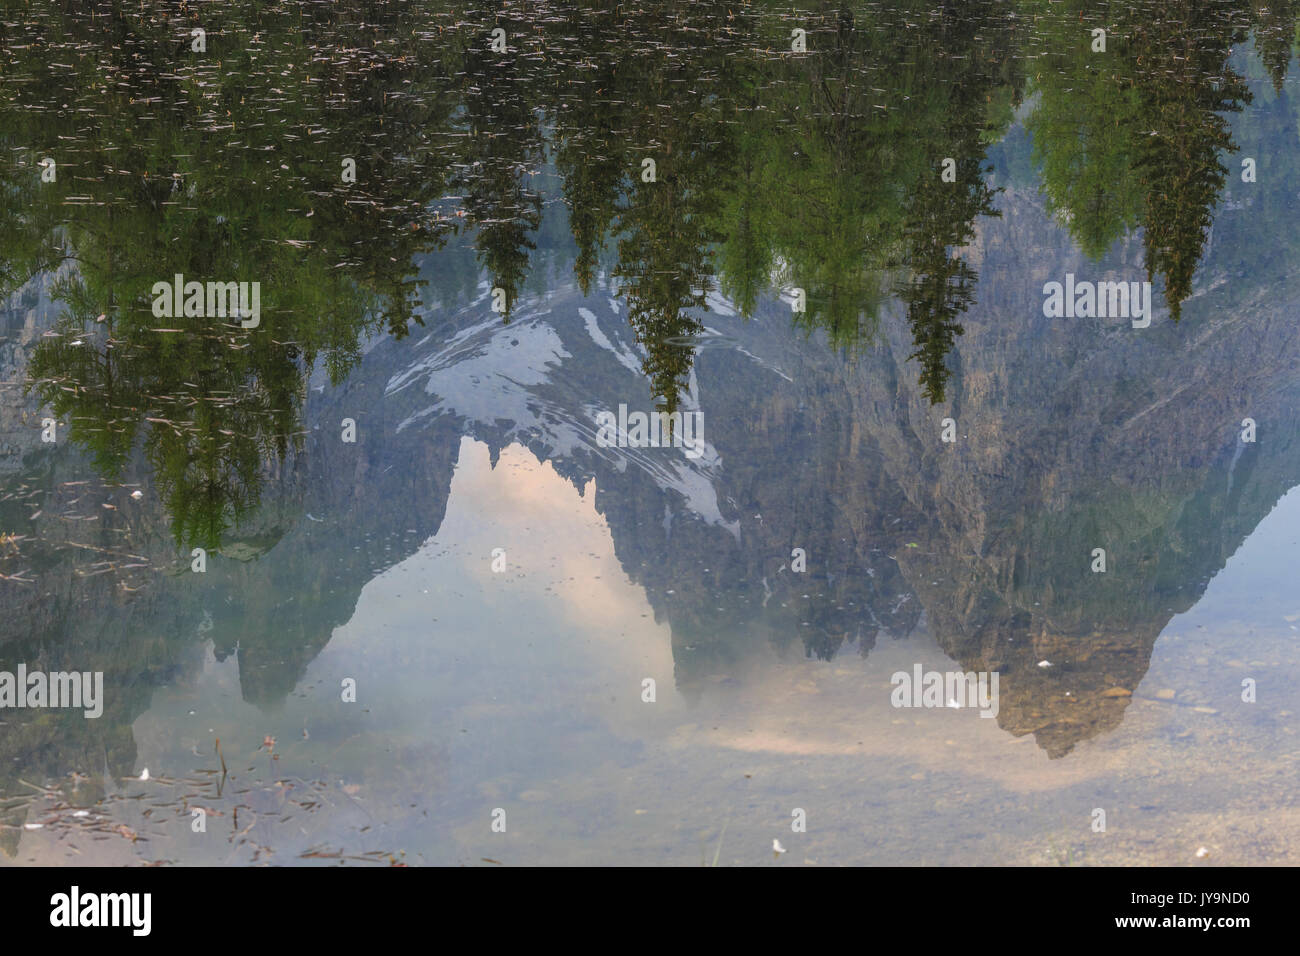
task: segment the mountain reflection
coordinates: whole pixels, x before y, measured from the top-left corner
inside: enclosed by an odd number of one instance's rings
[[[1295,108],[1285,89],[1300,5],[1181,1],[1114,9],[1081,2],[748,5],[674,2],[499,5],[227,2],[142,8],[33,0],[4,10],[0,262],[13,355],[36,409],[50,408],[116,505],[77,539],[58,521],[76,513],[82,473],[64,448],[18,447],[0,485],[7,657],[74,659],[119,689],[101,723],[69,722],[66,739],[120,771],[134,760],[130,728],[156,686],[197,670],[200,639],[239,659],[244,697],[269,707],[289,694],[370,578],[439,530],[462,437],[527,446],[579,488],[592,479],[620,561],[672,634],[677,685],[689,697],[767,646],[828,659],[927,627],[961,667],[1002,673],[1001,727],[1035,737],[1054,758],[1116,724],[1147,667],[1155,640],[1296,480],[1295,333],[1268,310],[1292,289],[1297,148]],[[1082,254],[1098,272],[1141,264],[1172,318],[1138,340],[1043,317],[1041,284]],[[591,405],[703,410],[713,452],[699,467],[596,448],[582,430]],[[173,278],[261,282],[261,321],[153,313],[153,285]],[[44,729],[14,718],[0,747],[0,775],[33,763],[61,773],[58,754],[40,754]],[[195,593],[182,559],[196,546],[230,559],[218,602]],[[1196,297],[1225,285],[1213,307],[1259,324],[1197,313],[1199,336],[1185,335]],[[933,440],[940,411],[960,419],[964,440],[946,451]],[[1253,187],[1239,180],[1238,140],[1247,137],[1262,174]],[[1102,541],[1116,570],[1098,581],[1085,558]],[[1270,441],[1242,447],[1234,429],[1250,414]],[[813,557],[803,578],[787,567],[794,547]],[[118,491],[139,485],[149,492],[133,512]],[[355,446],[337,440],[342,419],[359,423]],[[130,606],[152,615],[147,634],[131,626]],[[792,29],[806,30],[807,52],[790,51]],[[202,25],[207,51],[193,51],[190,30]],[[1260,67],[1237,49],[1253,35]]]

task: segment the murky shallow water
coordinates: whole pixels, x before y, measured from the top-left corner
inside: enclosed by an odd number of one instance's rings
[[[867,4],[794,10],[649,3],[635,13],[545,5],[480,17],[393,2],[366,24],[339,4],[205,5],[206,49],[194,50],[190,19],[64,15],[38,2],[5,11],[3,368],[0,396],[0,671],[102,671],[104,710],[0,709],[0,859],[11,863],[532,864],[1248,864],[1297,862],[1300,567],[1300,350],[1293,223],[1299,202],[1294,17],[1233,4],[1176,4],[1113,22],[1084,4]],[[916,670],[999,675],[996,718],[969,706],[897,707],[893,675]],[[158,311],[154,283],[259,281],[259,320]],[[1045,283],[1153,282],[1150,315],[1048,315]],[[677,410],[679,447],[606,446],[601,413]]]

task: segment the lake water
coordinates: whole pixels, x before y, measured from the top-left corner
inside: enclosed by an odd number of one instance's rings
[[[1295,4],[1014,2],[513,4],[214,1],[189,7],[6,2],[0,27],[0,864],[1260,865],[1300,863],[1300,230],[1300,87]],[[35,706],[22,674],[102,673],[100,708]]]

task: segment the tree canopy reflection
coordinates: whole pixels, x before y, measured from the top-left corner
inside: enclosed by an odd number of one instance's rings
[[[1288,71],[1300,6],[1219,0],[1097,9],[1085,2],[949,2],[749,4],[655,0],[634,7],[610,2],[458,5],[397,0],[360,4],[234,1],[188,6],[35,1],[6,11],[0,133],[9,160],[0,169],[0,280],[6,293],[47,272],[63,314],[31,359],[31,386],[108,475],[142,453],[167,503],[178,544],[211,546],[255,508],[268,467],[298,448],[308,371],[319,365],[340,382],[373,332],[403,335],[421,318],[421,263],[454,240],[473,245],[477,276],[434,256],[435,295],[481,283],[501,292],[508,322],[534,265],[545,203],[565,205],[575,279],[584,292],[604,272],[624,299],[654,401],[671,412],[688,380],[710,293],[722,292],[748,317],[780,290],[805,289],[808,307],[793,320],[848,353],[871,345],[882,312],[897,300],[910,325],[922,394],[942,404],[962,317],[978,296],[979,272],[967,253],[981,218],[998,215],[989,154],[1022,106],[1048,204],[1087,255],[1098,259],[1120,238],[1141,230],[1146,273],[1160,284],[1174,322],[1190,292],[1235,145],[1226,117],[1251,100],[1245,79],[1229,65],[1232,48],[1251,35],[1276,90]],[[200,280],[260,280],[263,320],[255,331],[209,317],[154,318],[150,287],[177,274]],[[1092,28],[1107,30],[1107,54],[1092,52]],[[792,28],[806,30],[807,52],[791,51]],[[56,181],[41,182],[41,159],[56,160]],[[508,50],[494,51],[488,35],[502,27]],[[203,27],[207,50],[193,51],[191,30]],[[355,161],[355,183],[341,174],[346,159]]]

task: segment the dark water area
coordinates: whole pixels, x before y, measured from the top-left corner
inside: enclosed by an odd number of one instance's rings
[[[0,23],[0,865],[55,864],[1258,865],[1300,863],[1300,586],[1300,0],[1191,2],[531,3],[5,0]],[[52,676],[34,698],[29,675],[88,675],[75,707]]]

